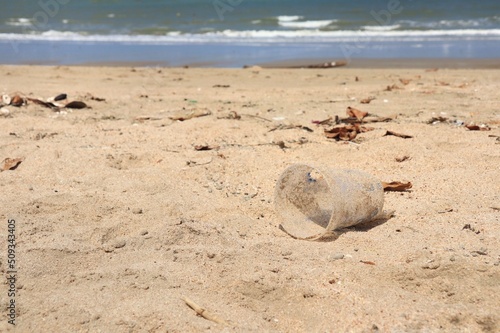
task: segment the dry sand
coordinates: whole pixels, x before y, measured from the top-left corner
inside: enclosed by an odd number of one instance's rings
[[[0,172],[1,272],[7,274],[7,219],[16,220],[18,282],[16,297],[18,332],[421,332],[497,332],[500,328],[500,171],[500,92],[500,70],[349,69],[307,70],[275,69],[195,69],[48,67],[2,67],[0,92],[47,98],[63,92],[93,108],[58,112],[32,103],[19,109],[8,105],[9,116],[0,116],[0,159],[25,157],[17,169]],[[408,192],[385,194],[385,209],[396,211],[394,217],[380,224],[350,229],[333,242],[296,241],[278,229],[279,221],[273,205],[274,184],[285,167],[295,162],[364,170],[384,181],[411,181],[414,187]],[[353,144],[326,139],[323,130],[310,122],[337,115],[344,116],[347,105],[382,116],[398,116],[393,122],[370,124],[378,130],[359,135]],[[230,324],[226,327],[198,316],[181,298],[186,296]],[[208,116],[178,122],[168,118],[184,111],[211,112]],[[6,282],[0,295],[2,310],[1,331],[8,331]],[[491,131],[470,131],[456,123],[490,124]],[[414,136],[409,139],[381,135],[383,128]],[[281,124],[303,125],[315,130],[310,132],[300,128],[270,130]],[[441,116],[451,121],[428,125],[428,119]],[[195,145],[209,145],[218,149],[196,152]],[[358,102],[368,96],[377,97],[369,105]],[[394,83],[402,89],[383,90]],[[404,86],[399,79],[412,80]],[[225,119],[238,114],[242,119]]]

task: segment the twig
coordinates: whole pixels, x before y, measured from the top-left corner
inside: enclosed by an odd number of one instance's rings
[[[272,120],[262,117],[258,115],[245,114],[242,116],[244,116],[260,119],[268,122],[272,122]]]
[[[192,309],[200,316],[206,319],[222,325],[229,325],[227,322],[213,314],[209,312],[205,309],[200,306],[190,299],[186,297],[185,297],[181,299]]]

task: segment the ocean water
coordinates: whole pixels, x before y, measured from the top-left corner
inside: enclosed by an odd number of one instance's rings
[[[239,66],[242,61],[260,62],[284,59],[325,57],[348,58],[432,57],[437,58],[500,58],[500,0],[466,1],[462,0],[266,0],[39,0],[0,0],[0,63],[64,63],[149,62],[180,65],[183,59],[190,62],[211,63],[216,65]]]

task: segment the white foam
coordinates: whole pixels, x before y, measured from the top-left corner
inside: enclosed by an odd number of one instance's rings
[[[31,23],[31,19],[27,18],[19,18],[15,19],[9,19],[6,23],[7,25],[16,26],[29,26],[33,23]]]
[[[388,31],[395,30],[401,27],[400,25],[391,25],[387,26],[363,26],[362,28],[367,31]]]
[[[95,42],[106,42],[158,44],[181,43],[204,43],[208,42],[225,43],[239,42],[244,43],[311,42],[326,43],[330,42],[395,41],[425,41],[449,39],[454,40],[474,39],[487,40],[500,40],[500,29],[492,29],[430,30],[426,31],[412,30],[368,31],[364,30],[354,31],[349,30],[339,31],[324,31],[308,29],[301,30],[255,30],[239,31],[229,30],[196,34],[184,34],[178,31],[170,32],[164,35],[87,35],[75,32],[50,30],[39,34],[0,34],[0,40],[33,41],[31,40],[48,41]]]
[[[311,21],[293,21],[289,22],[281,21],[278,22],[279,25],[288,28],[292,28],[311,29],[316,29],[325,27],[329,25],[334,22],[336,21],[334,20],[313,20]]]
[[[297,21],[303,18],[302,16],[289,16],[284,15],[276,17],[277,18],[279,22],[288,22]]]

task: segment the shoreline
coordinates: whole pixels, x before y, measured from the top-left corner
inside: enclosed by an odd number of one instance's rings
[[[343,41],[323,43],[313,42],[284,43],[236,42],[143,44],[135,43],[57,41],[12,41],[0,40],[0,63],[6,65],[87,65],[116,66],[134,64],[141,66],[181,67],[186,66],[226,68],[240,68],[244,66],[260,65],[282,66],[287,63],[299,63],[304,60],[309,63],[340,60],[348,61],[351,66],[365,68],[372,66],[376,68],[400,68],[408,66],[412,68],[421,68],[433,62],[441,66],[445,65],[454,68],[498,68],[500,63],[500,44],[493,40],[444,40],[425,41]]]

